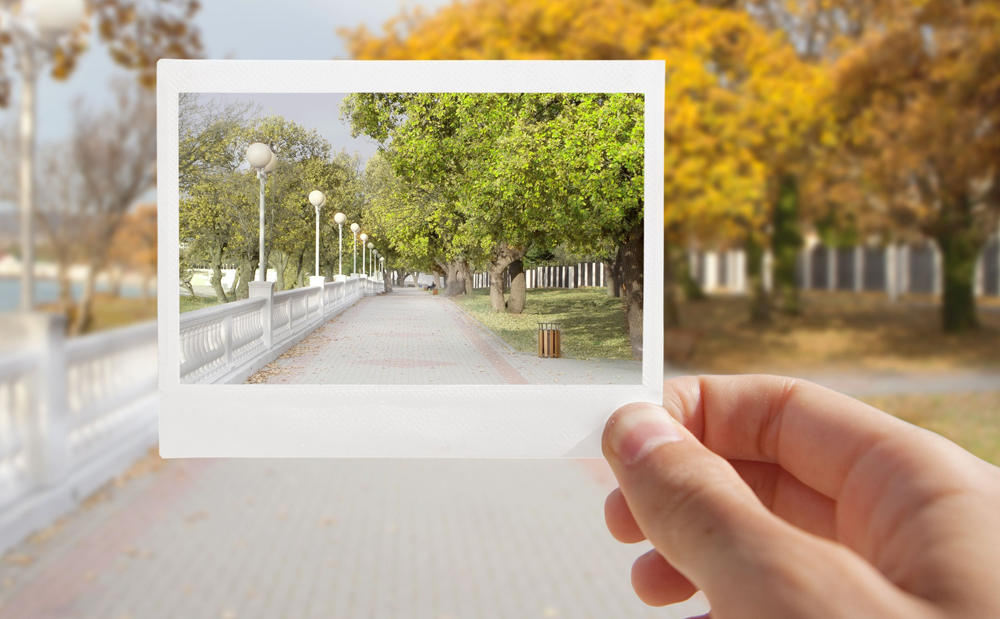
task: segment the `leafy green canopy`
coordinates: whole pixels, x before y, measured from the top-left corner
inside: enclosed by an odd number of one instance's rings
[[[534,245],[574,247],[582,251],[598,251],[621,242],[625,234],[642,220],[643,190],[643,97],[635,94],[513,93],[458,93],[368,94],[353,94],[343,102],[342,116],[350,121],[354,136],[365,134],[381,143],[380,154],[369,165],[381,189],[368,195],[373,224],[402,258],[415,265],[462,259],[474,264],[489,262],[499,247],[517,248],[521,253]]]

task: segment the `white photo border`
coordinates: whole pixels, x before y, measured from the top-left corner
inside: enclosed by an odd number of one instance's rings
[[[160,454],[169,457],[600,457],[602,429],[611,412],[634,400],[661,403],[663,374],[663,193],[664,61],[324,61],[160,60],[157,70],[159,265],[158,269]],[[181,385],[179,375],[178,95],[185,92],[222,93],[481,92],[623,92],[644,94],[645,140],[644,354],[641,385],[223,385]]]

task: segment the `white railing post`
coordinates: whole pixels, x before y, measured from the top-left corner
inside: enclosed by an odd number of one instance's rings
[[[33,314],[29,320],[33,323],[32,334],[40,349],[40,362],[36,376],[36,387],[31,395],[28,450],[32,473],[33,481],[41,487],[51,488],[62,482],[68,473],[69,455],[68,431],[67,366],[65,336],[66,320],[64,316],[49,314]]]
[[[274,294],[273,290],[274,286],[274,282],[266,281],[260,282],[256,281],[249,284],[249,298],[263,298],[265,302],[260,314],[265,350],[271,350],[273,343],[273,333],[274,329],[273,320]],[[229,354],[229,347],[227,342],[227,366],[229,362],[228,356]],[[231,326],[231,318],[228,324]],[[289,310],[289,316],[292,314]]]
[[[909,294],[911,286],[911,268],[912,264],[910,252],[910,246],[905,244],[899,249],[898,260],[901,267],[899,273],[899,283],[898,294]]]
[[[854,288],[855,292],[862,292],[864,288],[863,282],[864,278],[865,264],[864,260],[865,256],[864,249],[862,245],[855,246],[854,263]]]
[[[227,369],[227,370],[232,368],[233,355],[233,314],[228,314],[222,323],[224,343],[224,365]]]
[[[835,247],[831,246],[826,248],[827,256],[827,291],[833,291],[837,289],[837,283],[838,271],[837,267],[838,253]]]
[[[888,297],[891,302],[897,301],[900,289],[899,282],[898,248],[895,242],[891,242],[885,249],[885,280],[886,290]]]

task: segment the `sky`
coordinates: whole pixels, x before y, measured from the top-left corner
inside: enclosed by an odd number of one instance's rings
[[[347,58],[347,53],[336,29],[343,27],[352,28],[363,25],[376,32],[381,31],[382,24],[405,8],[412,9],[418,6],[430,10],[449,4],[451,0],[351,0],[205,0],[195,20],[201,32],[207,58],[274,59],[318,59]],[[64,82],[55,82],[46,76],[39,83],[38,135],[42,142],[64,139],[70,131],[73,105],[76,101],[99,108],[111,103],[108,84],[116,76],[131,76],[127,70],[114,65],[102,44],[92,36],[90,46],[70,79]],[[9,108],[0,111],[6,123],[16,120],[18,95],[16,84]]]
[[[377,150],[377,144],[365,138],[351,138],[349,126],[339,120],[339,105],[346,94],[287,93],[207,94],[202,95],[202,100],[209,99],[222,103],[249,101],[261,105],[260,116],[276,114],[310,129],[314,129],[330,143],[334,152],[345,148],[350,153],[358,151],[365,160]]]

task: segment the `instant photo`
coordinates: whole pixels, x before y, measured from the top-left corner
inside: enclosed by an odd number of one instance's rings
[[[617,407],[631,401],[659,402],[662,391],[662,177],[663,71],[661,62],[390,62],[164,61],[159,64],[158,103],[161,452],[164,456],[488,457],[519,456],[598,456],[602,424]]]

